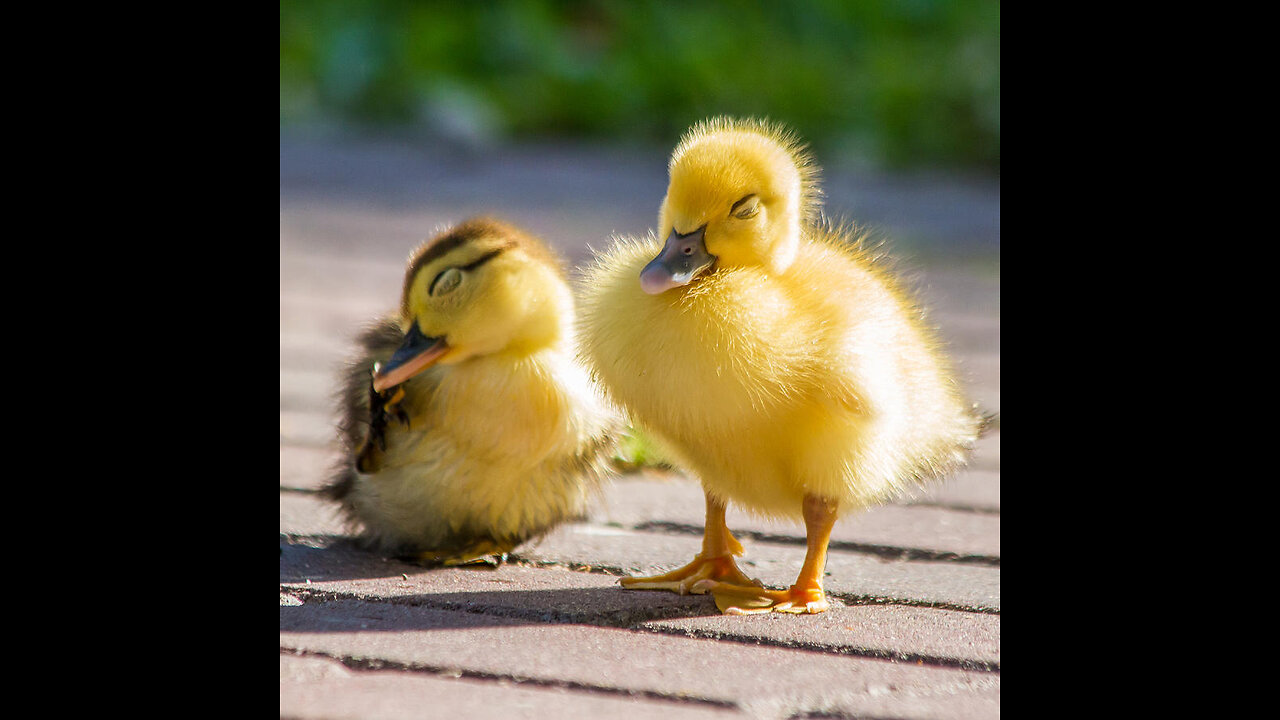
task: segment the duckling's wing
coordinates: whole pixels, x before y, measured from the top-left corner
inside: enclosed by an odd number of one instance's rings
[[[374,363],[386,363],[405,338],[395,319],[386,318],[367,328],[356,338],[361,352],[346,368],[343,374],[339,398],[341,415],[340,430],[347,450],[354,451],[363,445],[367,437],[370,421],[370,389]]]
[[[356,339],[360,351],[343,371],[336,399],[338,406],[338,429],[344,453],[324,493],[340,501],[349,494],[356,480],[354,464],[357,456],[368,440],[372,424],[370,401],[371,379],[374,363],[386,363],[404,339],[396,318],[388,316],[365,329]]]

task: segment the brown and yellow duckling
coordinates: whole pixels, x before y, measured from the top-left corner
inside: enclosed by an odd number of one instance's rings
[[[503,554],[563,522],[581,516],[606,475],[618,421],[576,359],[573,300],[557,258],[538,240],[507,223],[476,218],[456,226],[423,244],[410,255],[399,310],[360,335],[361,354],[346,372],[342,392],[341,437],[346,453],[326,494],[338,502],[367,544],[382,552],[447,564],[460,564]]]

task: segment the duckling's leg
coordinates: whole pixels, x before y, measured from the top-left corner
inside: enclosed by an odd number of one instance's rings
[[[726,614],[736,615],[771,612],[816,613],[826,611],[828,605],[822,585],[822,580],[830,536],[837,514],[837,501],[806,494],[803,507],[807,538],[807,549],[805,561],[795,583],[789,589],[780,591],[736,583],[720,582],[708,579],[700,581],[691,589],[695,592],[712,592],[718,607]]]
[[[670,590],[683,595],[691,592],[701,594],[707,592],[694,589],[696,582],[711,580],[725,580],[735,585],[760,586],[760,582],[747,577],[736,565],[732,556],[744,554],[743,546],[731,535],[725,522],[726,504],[706,494],[706,518],[702,551],[689,564],[664,574],[642,577],[626,577],[620,579],[620,584],[626,589],[657,590]]]

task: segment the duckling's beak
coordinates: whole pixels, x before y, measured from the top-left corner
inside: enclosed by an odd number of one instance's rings
[[[717,257],[708,253],[704,240],[706,224],[683,236],[673,228],[660,254],[647,264],[640,274],[641,287],[647,294],[658,294],[675,287],[684,286],[715,263]]]
[[[443,337],[426,337],[420,332],[417,322],[414,321],[403,342],[385,365],[378,368],[373,377],[373,390],[379,392],[404,382],[429,367],[450,348]]]

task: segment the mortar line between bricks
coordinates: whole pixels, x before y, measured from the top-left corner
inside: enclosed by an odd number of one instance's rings
[[[677,632],[659,627],[637,627],[632,629],[659,634],[686,637],[694,637],[752,645],[763,645],[833,655],[840,655],[898,662],[917,663],[924,666],[949,668],[999,674],[1001,663],[922,653],[900,652],[870,648],[848,648],[822,643],[808,645],[776,641],[769,638],[733,633],[721,633],[697,629],[681,629]]]
[[[638,697],[672,703],[706,705],[736,710],[743,710],[738,704],[726,701],[690,696],[683,696],[648,690],[630,690],[566,680],[554,680],[509,674],[495,673],[419,663],[411,663],[371,658],[362,658],[305,650],[282,646],[280,652],[299,656],[322,657],[336,661],[354,671],[394,670],[431,675],[442,678],[475,680],[493,682],[507,681],[518,685],[569,690],[587,694],[618,695],[628,697]]]
[[[869,554],[896,560],[913,561],[943,562],[981,565],[1000,568],[1000,556],[971,554],[967,555],[953,552],[928,550],[917,548],[831,540],[827,549]],[[704,527],[666,521],[646,521],[630,528],[639,532],[664,531],[676,534],[703,536]],[[769,544],[806,545],[806,538],[745,530],[733,530],[735,536]]]
[[[668,611],[653,613],[641,620],[632,619],[634,613],[626,611],[591,617],[569,614],[556,614],[541,610],[525,611],[444,601],[433,601],[422,596],[385,598],[337,591],[282,586],[282,591],[322,602],[350,601],[403,606],[515,619],[543,624],[581,625],[676,637],[692,637],[755,646],[768,646],[826,655],[839,655],[876,660],[916,662],[926,666],[995,673],[1000,673],[1000,663],[920,653],[896,652],[871,648],[844,648],[823,643],[808,645],[778,641],[772,638],[728,633],[719,634],[706,631],[656,627],[646,624],[686,616],[683,609],[673,608]]]
[[[850,593],[843,593],[828,591],[828,595],[838,598],[848,605],[860,606],[875,605],[888,605],[937,609],[978,614],[1001,615],[1000,609],[987,607],[961,605],[942,601],[915,600],[896,598],[886,598],[881,596],[861,595]]]
[[[959,504],[930,501],[913,501],[899,504],[900,507],[928,507],[960,512],[965,512],[974,514],[998,516],[1002,513],[999,507],[988,506]]]

